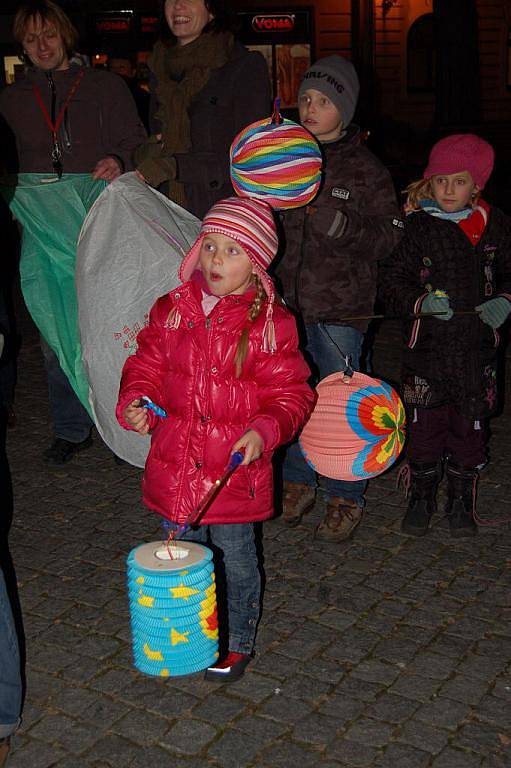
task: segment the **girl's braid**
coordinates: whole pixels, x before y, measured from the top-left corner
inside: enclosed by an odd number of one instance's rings
[[[250,325],[246,324],[240,336],[236,350],[234,361],[236,372],[236,377],[239,378],[241,374],[242,368],[248,352],[248,343],[250,331]],[[247,316],[249,323],[253,323],[261,313],[264,303],[266,295],[263,285],[259,278],[255,273],[254,280],[256,291],[256,295],[249,309]]]

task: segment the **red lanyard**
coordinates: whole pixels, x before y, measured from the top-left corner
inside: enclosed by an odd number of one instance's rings
[[[55,138],[64,116],[65,112],[68,107],[71,100],[78,88],[81,80],[84,74],[84,69],[81,68],[69,92],[63,105],[60,110],[55,122],[53,123],[46,107],[44,103],[38,86],[34,83],[32,83],[34,92],[39,104],[45,120]]]
[[[70,102],[78,88],[85,71],[82,67],[71,87],[54,123],[43,101],[40,90],[36,84],[32,83],[33,89],[43,115],[52,135],[53,143],[52,161],[56,171],[60,165],[59,177],[62,172],[61,162],[61,152],[58,143],[58,131]],[[54,86],[52,84],[52,98],[55,98]]]

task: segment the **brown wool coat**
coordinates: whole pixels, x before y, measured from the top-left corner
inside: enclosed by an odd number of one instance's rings
[[[269,115],[271,108],[271,94],[267,65],[260,53],[249,51],[240,43],[235,41],[231,56],[224,66],[214,70],[205,86],[194,99],[189,110],[191,137],[191,148],[188,152],[174,155],[177,165],[176,180],[184,184],[187,209],[200,218],[219,200],[234,194],[230,179],[229,149],[234,138],[246,126]],[[153,117],[152,130],[157,134],[161,127]],[[152,83],[152,91],[157,87],[157,73]]]
[[[132,156],[135,149],[145,138],[146,134],[137,112],[133,98],[122,78],[112,73],[85,67],[83,79],[69,104],[66,116],[59,129],[59,138],[63,151],[64,173],[90,173],[99,160],[113,154],[121,160],[125,171],[133,170]],[[4,121],[4,130],[10,130],[16,141],[19,167],[14,168],[11,157],[5,160],[9,170],[30,173],[52,173],[51,152],[51,134],[34,94],[33,83],[37,85],[49,114],[51,109],[51,95],[45,73],[38,69],[29,69],[24,79],[4,89],[0,96],[0,113]],[[57,94],[56,112],[58,113],[76,79],[80,67],[72,63],[69,69],[53,73]]]

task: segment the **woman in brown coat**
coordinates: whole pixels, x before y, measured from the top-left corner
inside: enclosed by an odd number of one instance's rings
[[[267,66],[261,54],[249,51],[234,38],[230,28],[230,14],[221,0],[166,0],[163,9],[167,27],[166,34],[155,46],[149,61],[152,77],[152,89],[156,107],[151,126],[154,133],[136,154],[139,174],[151,185],[159,188],[170,198],[200,217],[218,200],[233,194],[229,174],[229,147],[236,134],[248,124],[269,114],[271,96]]]

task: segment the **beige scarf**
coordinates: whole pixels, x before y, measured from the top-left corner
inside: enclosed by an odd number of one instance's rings
[[[155,116],[161,122],[161,141],[152,135],[137,151],[135,157],[139,171],[151,185],[158,186],[167,181],[169,189],[166,193],[170,199],[186,207],[186,199],[183,185],[175,180],[176,164],[172,155],[189,151],[191,147],[191,134],[189,108],[194,98],[205,86],[210,78],[211,70],[221,68],[229,58],[234,44],[233,34],[227,32],[217,33],[209,32],[201,35],[195,40],[184,46],[175,45],[168,47],[160,42],[156,44],[148,62],[158,81],[157,92],[159,107]]]

